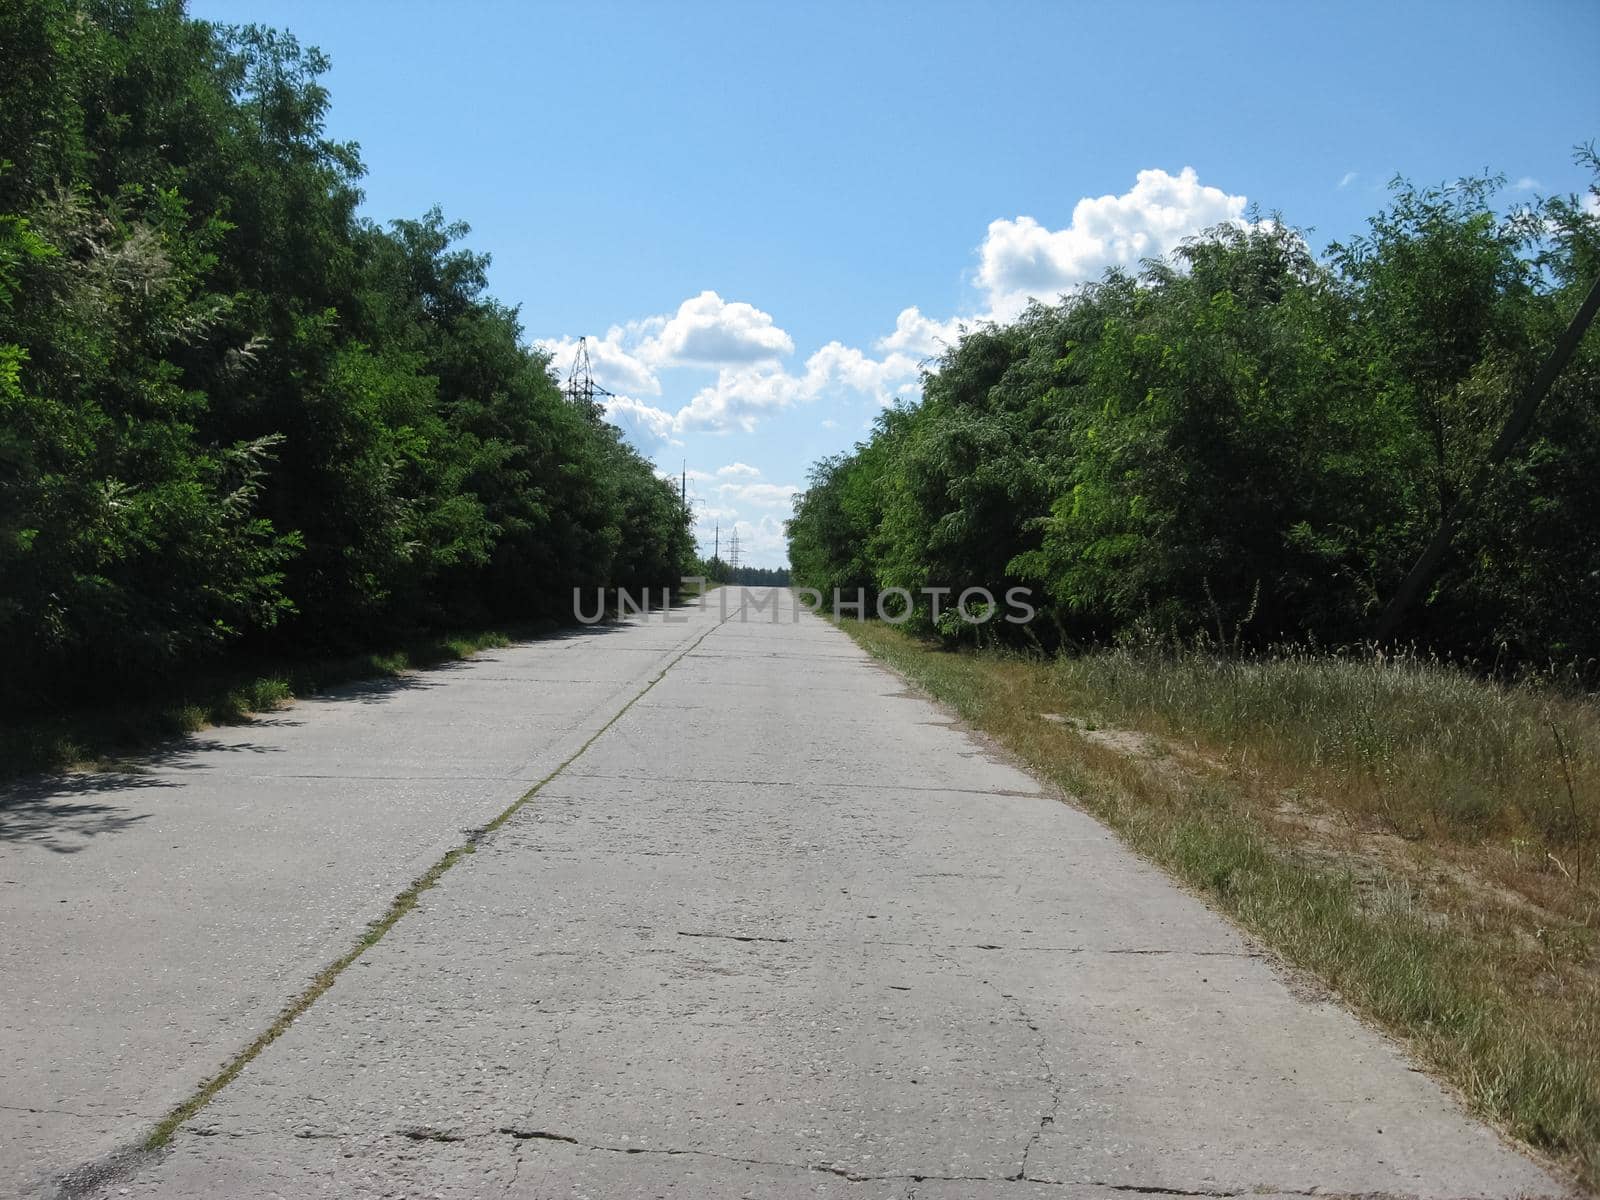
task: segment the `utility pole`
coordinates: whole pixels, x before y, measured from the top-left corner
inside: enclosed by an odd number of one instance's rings
[[[680,484],[680,501],[683,507],[687,510],[688,506],[686,491],[686,458],[683,463]]]

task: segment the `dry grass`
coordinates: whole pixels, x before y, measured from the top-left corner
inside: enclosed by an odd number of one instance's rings
[[[1555,873],[1576,884],[1595,882],[1597,812],[1600,808],[1600,708],[1591,700],[1540,687],[1494,685],[1448,665],[1406,657],[1338,658],[1297,653],[1250,661],[1199,652],[1156,655],[1119,650],[1054,661],[1053,677],[1061,692],[1118,724],[1130,723],[1177,740],[1207,745],[1239,768],[1278,775],[1291,783],[1313,783],[1356,823],[1414,840],[1475,844],[1486,839],[1519,849],[1519,858],[1540,875]],[[1571,899],[1593,888],[1565,889]]]
[[[1318,975],[1350,1004],[1401,1037],[1481,1114],[1569,1167],[1592,1188],[1600,1185],[1600,865],[1600,708],[1590,699],[1536,686],[1500,687],[1436,662],[1289,655],[1248,662],[1200,652],[1161,655],[1116,650],[1050,661],[938,650],[879,623],[842,622],[855,639],[1072,793],[1134,846],[1198,890],[1292,961]]]

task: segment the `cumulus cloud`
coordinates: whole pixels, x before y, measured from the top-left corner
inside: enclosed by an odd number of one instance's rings
[[[719,370],[715,382],[700,389],[674,416],[675,428],[681,431],[695,430],[729,432],[736,429],[751,433],[762,415],[786,408],[801,398],[801,381],[779,367],[762,368],[724,368]]]
[[[678,432],[698,430],[724,432],[736,430],[753,431],[763,416],[829,394],[843,392],[872,397],[881,405],[892,404],[896,398],[911,394],[917,386],[921,371],[916,360],[903,353],[893,351],[880,360],[834,340],[810,355],[799,375],[775,364],[736,368],[722,367],[713,383],[701,388],[673,418]]]
[[[759,469],[744,463],[735,461],[720,468],[715,472],[717,476],[725,478],[758,478],[761,473]]]
[[[805,374],[800,384],[804,398],[812,399],[830,390],[841,389],[872,397],[884,405],[890,404],[896,396],[905,394],[907,383],[914,384],[920,377],[919,361],[902,351],[892,351],[880,359],[873,358],[858,349],[832,341],[817,351],[807,360]]]
[[[623,430],[634,444],[646,453],[654,453],[668,446],[682,444],[675,438],[675,422],[673,414],[629,396],[619,395],[610,398],[603,403],[607,419]]]
[[[942,322],[924,315],[916,305],[902,310],[896,320],[895,331],[877,341],[876,346],[880,350],[903,353],[923,358],[937,356],[956,343],[969,322],[957,317]]]
[[[792,498],[800,489],[794,485],[781,485],[766,483],[755,482],[744,484],[722,484],[716,490],[727,501],[753,505],[758,507],[790,509]]]
[[[725,366],[770,361],[794,352],[794,344],[789,334],[775,324],[771,315],[745,302],[723,300],[715,291],[707,290],[682,302],[673,317],[661,319],[658,329],[653,321],[640,324],[639,329],[650,330],[640,346],[640,355],[655,366]]]
[[[1141,259],[1170,253],[1186,238],[1223,222],[1241,222],[1247,199],[1200,183],[1195,169],[1185,166],[1176,177],[1161,169],[1140,170],[1133,187],[1126,193],[1078,200],[1068,227],[1053,231],[1029,216],[992,221],[981,248],[977,282],[987,296],[990,313],[1000,320],[1019,314],[1031,297],[1047,300],[1099,276],[1110,266],[1132,267]]]
[[[866,350],[833,339],[815,351],[795,370],[782,361],[794,353],[794,341],[768,313],[744,301],[728,301],[710,289],[684,300],[672,314],[649,316],[612,328],[589,344],[598,383],[620,394],[606,407],[609,414],[645,452],[656,452],[692,432],[752,432],[767,415],[827,396],[864,396],[885,407],[918,397],[923,363],[956,343],[969,326],[1012,319],[1035,297],[1049,301],[1116,266],[1133,267],[1143,258],[1168,254],[1188,238],[1223,222],[1243,225],[1247,199],[1201,183],[1193,167],[1184,167],[1176,176],[1160,169],[1141,170],[1128,192],[1079,199],[1065,228],[1053,229],[1026,215],[991,222],[978,252],[976,315],[939,320],[912,306],[901,309],[891,331]],[[687,369],[716,373],[675,409],[637,399],[664,392],[657,372]],[[570,363],[575,341],[562,339],[538,343],[555,355],[558,368]],[[732,463],[721,477],[738,479],[741,463]],[[1356,177],[1352,171],[1340,183],[1344,187]],[[823,427],[838,427],[831,417]]]

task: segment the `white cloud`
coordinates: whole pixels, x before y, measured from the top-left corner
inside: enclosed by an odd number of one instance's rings
[[[833,340],[808,358],[801,386],[805,398],[812,399],[831,389],[840,388],[871,396],[883,405],[892,403],[894,396],[904,394],[907,382],[914,384],[921,378],[918,360],[900,351],[892,351],[881,359],[874,359],[857,349]]]
[[[917,305],[902,309],[897,318],[894,332],[878,340],[876,345],[879,350],[904,353],[924,358],[939,355],[958,341],[964,328],[970,322],[957,317],[941,322],[923,315]]]
[[[634,444],[647,454],[653,454],[667,446],[682,444],[675,437],[674,415],[629,396],[614,396],[604,402],[606,418],[630,436]]]
[[[1176,177],[1159,168],[1139,171],[1134,187],[1124,194],[1080,199],[1074,209],[1070,225],[1053,231],[1028,216],[992,221],[981,248],[977,282],[987,295],[991,315],[1003,321],[1020,313],[1031,296],[1046,300],[1101,275],[1110,266],[1134,267],[1141,259],[1167,254],[1189,237],[1219,223],[1241,222],[1247,198],[1200,184],[1195,169],[1185,166]]]
[[[716,490],[725,500],[769,508],[790,509],[793,495],[800,490],[797,486],[765,483],[731,484],[721,484]]]
[[[748,565],[766,565],[785,562],[787,558],[787,543],[784,531],[784,517],[773,515],[765,515],[755,522],[740,519],[735,525],[740,540],[742,560]],[[728,550],[728,530],[724,528],[722,547],[724,558]]]
[[[747,303],[724,301],[716,292],[708,290],[682,302],[673,317],[638,323],[636,328],[648,334],[638,347],[641,357],[657,366],[727,366],[770,361],[794,352],[792,337],[776,325],[769,314]]]
[[[789,406],[801,398],[800,381],[780,368],[724,368],[719,371],[715,382],[702,388],[674,415],[674,427],[681,431],[700,430],[727,432],[737,429],[752,432],[760,416]]]
[[[1052,230],[1028,215],[993,221],[978,252],[976,282],[981,303],[978,315],[939,320],[910,305],[899,312],[893,330],[866,351],[834,339],[813,352],[796,371],[781,362],[795,351],[793,339],[765,311],[707,290],[684,300],[673,314],[650,316],[614,327],[589,343],[597,382],[621,394],[607,404],[607,413],[646,453],[656,453],[692,432],[753,432],[767,415],[826,396],[860,396],[884,406],[915,399],[921,391],[922,364],[956,343],[968,326],[1015,318],[1032,296],[1049,301],[1116,266],[1133,267],[1142,259],[1168,254],[1188,238],[1223,222],[1242,226],[1246,197],[1201,184],[1193,167],[1184,167],[1176,176],[1159,169],[1141,170],[1128,192],[1079,199],[1066,228]],[[674,409],[636,398],[663,394],[657,370],[713,370],[716,376]],[[555,355],[558,368],[569,367],[575,341],[562,339],[538,343]],[[754,479],[753,468],[735,461],[717,473],[721,478]],[[842,412],[821,422],[829,430],[854,421]],[[1340,181],[1341,188],[1356,179],[1352,171]]]
[[[1536,178],[1529,176],[1523,176],[1516,180],[1512,185],[1512,189],[1518,191],[1536,191],[1542,187],[1541,182]]]
[[[834,341],[814,352],[806,361],[803,373],[797,375],[775,365],[720,369],[715,382],[700,389],[674,416],[674,428],[680,432],[698,430],[722,432],[737,430],[752,432],[762,416],[842,390],[872,397],[881,405],[892,404],[896,398],[914,393],[921,373],[917,361],[904,353],[892,352],[881,359],[872,358],[860,350]]]
[[[1360,177],[1357,171],[1347,171],[1339,180],[1337,186],[1341,190],[1349,187]]]
[[[760,470],[742,462],[734,462],[717,469],[716,475],[725,478],[758,478],[761,474]]]

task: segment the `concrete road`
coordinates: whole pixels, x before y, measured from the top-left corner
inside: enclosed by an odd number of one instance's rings
[[[87,1191],[129,1196],[912,1197],[1369,1194],[1446,1197],[1562,1194],[1559,1184],[1473,1121],[1385,1040],[1287,978],[1240,933],[916,696],[821,620],[782,610],[778,624],[736,605],[724,621],[714,607],[672,627],[655,618],[611,633],[504,652],[368,706],[358,696],[290,710],[295,726],[237,730],[239,743],[272,742],[279,770],[257,795],[240,751],[206,750],[215,813],[183,793],[207,780],[166,765],[173,787],[97,797],[148,819],[95,835],[77,855],[8,844],[6,878],[65,891],[123,933],[84,936],[41,895],[25,902],[40,950],[21,958],[5,936],[38,1041],[5,1035],[35,1108],[82,1111],[100,1080],[121,1099],[94,1126],[100,1145],[134,1136],[194,1078],[249,1041],[382,900],[473,824],[562,753],[513,750],[517,720],[531,742],[555,713],[568,741],[602,730],[177,1134],[171,1147]],[[177,879],[170,903],[127,862],[140,846]],[[159,852],[163,804],[206,853]],[[287,778],[340,775],[307,803]],[[278,821],[297,822],[302,840],[264,835]],[[22,1162],[13,1134],[0,1155]],[[94,901],[96,881],[122,895]]]
[[[636,622],[547,638],[406,678],[339,689],[262,719],[185,739],[128,774],[69,776],[0,790],[0,1197],[46,1193],[60,1173],[142,1139],[161,1118],[260,1032],[323,967],[350,947],[399,891],[571,755],[716,618],[695,613],[697,623]]]

